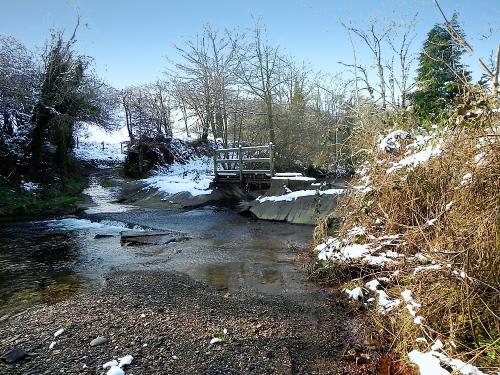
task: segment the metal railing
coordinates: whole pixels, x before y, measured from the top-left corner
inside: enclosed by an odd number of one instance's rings
[[[269,145],[242,147],[242,146],[233,148],[219,149],[215,150],[214,155],[214,175],[216,179],[219,176],[224,176],[228,177],[235,176],[239,176],[240,181],[243,181],[245,175],[264,175],[269,176],[269,178],[273,177],[275,172],[274,157],[274,145],[270,142]],[[247,169],[248,164],[256,164],[256,163],[269,165],[269,169]],[[262,153],[267,154],[267,156],[263,156]],[[220,165],[222,168],[218,169]]]

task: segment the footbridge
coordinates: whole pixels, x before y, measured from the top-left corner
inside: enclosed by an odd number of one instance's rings
[[[228,148],[216,149],[214,153],[214,170],[215,182],[217,183],[264,184],[270,185],[272,179],[275,174],[275,164],[274,145],[270,143],[266,145],[250,146],[243,146]]]

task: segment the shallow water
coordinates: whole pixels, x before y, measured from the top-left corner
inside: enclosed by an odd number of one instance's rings
[[[31,222],[6,223],[0,225],[0,309],[18,308],[37,302],[50,302],[63,299],[82,290],[95,287],[104,282],[106,273],[115,270],[165,270],[183,272],[218,289],[234,292],[243,289],[257,293],[275,294],[294,293],[300,296],[305,290],[305,275],[295,268],[293,246],[306,246],[312,236],[312,227],[259,221],[241,216],[232,210],[209,207],[187,211],[175,211],[159,209],[147,209],[122,205],[115,202],[118,191],[116,182],[109,184],[110,175],[95,175],[87,192],[94,204],[83,216]],[[138,231],[161,230],[183,239],[166,245],[122,246],[120,233],[130,230]]]

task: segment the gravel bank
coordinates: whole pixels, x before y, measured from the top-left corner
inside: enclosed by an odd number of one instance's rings
[[[28,352],[28,357],[10,365],[0,360],[0,374],[105,374],[102,364],[130,354],[135,358],[130,365],[124,368],[127,374],[365,374],[373,372],[373,361],[363,364],[360,355],[365,330],[347,305],[319,290],[320,297],[301,301],[283,296],[266,296],[241,293],[235,295],[211,288],[182,274],[167,272],[121,272],[108,275],[106,286],[96,292],[80,295],[58,304],[34,307],[19,315],[0,321],[0,353],[18,347]],[[100,336],[105,337],[107,342],[91,347],[90,342]],[[222,342],[209,344],[214,337],[223,338]],[[64,332],[54,339],[54,333],[62,328]],[[49,349],[50,344],[55,341],[54,349]]]

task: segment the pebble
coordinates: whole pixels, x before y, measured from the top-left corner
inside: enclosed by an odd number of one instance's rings
[[[100,336],[94,339],[90,342],[90,346],[98,346],[103,344],[107,342],[108,341],[107,338],[103,337],[104,336]]]

